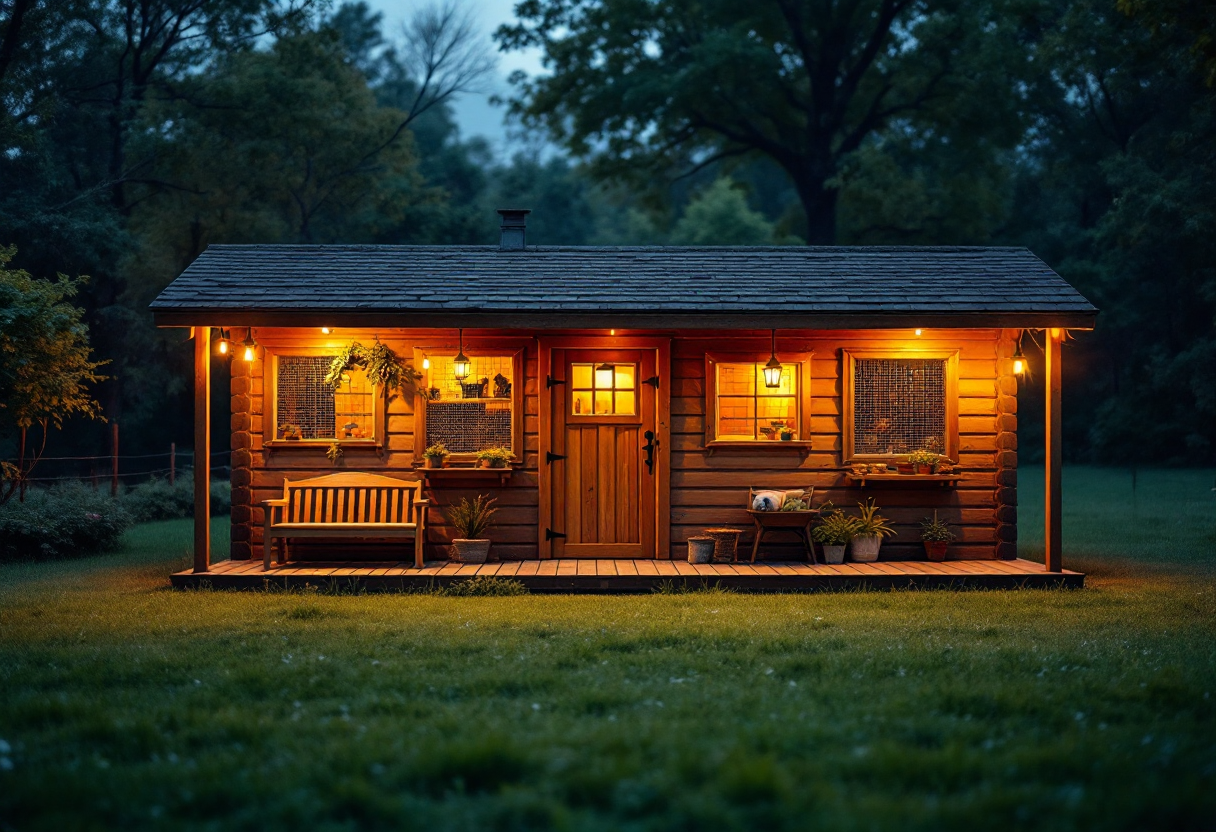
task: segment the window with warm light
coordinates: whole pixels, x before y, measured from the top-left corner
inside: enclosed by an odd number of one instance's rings
[[[522,354],[466,355],[467,366],[458,366],[456,353],[423,352],[416,365],[423,367],[423,379],[418,383],[425,403],[415,411],[422,418],[419,425],[420,449],[442,442],[453,455],[472,454],[492,448],[507,448],[517,455],[522,450],[516,446],[520,443]]]
[[[918,450],[929,450],[956,459],[958,439],[957,414],[957,352],[931,353],[912,351],[903,354],[845,350],[844,403],[845,410],[844,441],[845,458],[901,456]]]
[[[715,384],[716,396],[716,439],[722,441],[750,441],[781,440],[783,431],[791,440],[800,436],[799,380],[801,364],[788,364],[783,366],[779,386],[772,388],[766,385],[764,375],[765,364],[759,362],[751,363],[720,362],[716,364]]]
[[[570,415],[577,416],[610,415],[635,415],[637,411],[637,365],[630,363],[573,363],[571,367],[571,394]]]
[[[352,369],[343,375],[341,383],[337,389],[325,381],[334,355],[272,354],[274,386],[273,439],[286,441],[333,440],[377,440],[376,391],[362,369]]]

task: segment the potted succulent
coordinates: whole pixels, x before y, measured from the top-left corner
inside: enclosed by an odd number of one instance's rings
[[[847,546],[854,536],[858,519],[845,515],[843,511],[837,510],[825,517],[821,523],[812,528],[811,533],[812,539],[822,545],[825,561],[829,564],[842,564]]]
[[[484,563],[487,559],[492,541],[483,536],[488,528],[491,520],[497,509],[492,506],[497,501],[485,495],[479,495],[471,503],[466,497],[448,509],[447,516],[458,536],[452,540],[452,560],[462,563]]]
[[[483,468],[506,468],[511,460],[511,451],[507,448],[497,447],[483,450],[478,452],[476,458],[479,464]]]
[[[859,562],[872,562],[877,560],[883,537],[894,537],[896,533],[885,518],[878,514],[879,509],[875,504],[872,497],[864,503],[859,503],[859,517],[855,519],[854,535],[851,541],[851,555],[853,560]]]
[[[795,433],[793,426],[782,426],[779,430],[779,436],[781,441],[791,441],[794,439]]]
[[[444,468],[450,453],[443,442],[438,442],[426,448],[423,453],[426,468],[431,469]]]
[[[914,466],[915,473],[920,474],[928,474],[933,473],[934,468],[942,457],[938,453],[923,449],[912,452],[908,458],[908,463]]]
[[[956,538],[955,534],[951,531],[946,523],[940,522],[936,510],[932,519],[926,518],[921,524],[921,536],[927,556],[930,561],[940,562],[945,560],[948,544]]]

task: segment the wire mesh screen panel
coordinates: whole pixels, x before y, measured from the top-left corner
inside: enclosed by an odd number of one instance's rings
[[[520,450],[513,447],[512,415],[513,361],[512,356],[479,356],[470,358],[470,374],[464,379],[456,379],[453,368],[453,356],[428,356],[431,366],[427,375],[426,447],[442,441],[451,453],[472,453],[490,448],[503,447],[517,454]]]
[[[348,372],[346,379],[337,391],[324,381],[334,357],[330,356],[276,356],[276,437],[281,438],[317,439],[354,438],[375,438],[373,410],[374,392],[363,371],[355,369]]]
[[[855,361],[853,414],[854,436],[854,453],[859,454],[905,454],[922,448],[940,452],[945,446],[946,398],[946,361],[939,359],[912,359],[860,358]]]

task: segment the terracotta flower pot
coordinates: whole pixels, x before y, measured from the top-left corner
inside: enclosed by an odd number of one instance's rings
[[[882,539],[881,535],[861,535],[853,538],[851,542],[851,559],[856,562],[872,562],[877,561]]]
[[[922,541],[929,561],[940,562],[945,560],[948,546],[948,541]]]
[[[928,474],[932,473],[932,465],[918,463],[915,466],[915,474]]]
[[[491,544],[490,539],[453,539],[451,548],[453,561],[461,563],[486,563]]]

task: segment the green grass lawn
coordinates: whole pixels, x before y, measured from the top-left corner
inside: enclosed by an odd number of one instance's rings
[[[168,591],[167,574],[187,564],[189,522],[168,522],[136,528],[120,554],[67,563],[0,566],[0,830],[141,829],[548,829],[761,830],[1214,829],[1216,816],[1216,504],[1212,472],[1140,472],[1134,501],[1127,472],[1072,468],[1066,475],[1066,565],[1090,573],[1081,591],[909,592],[760,596],[714,593],[614,597],[542,596],[475,598]],[[1021,490],[1026,557],[1041,556],[1040,499],[1037,474],[1026,471]]]

